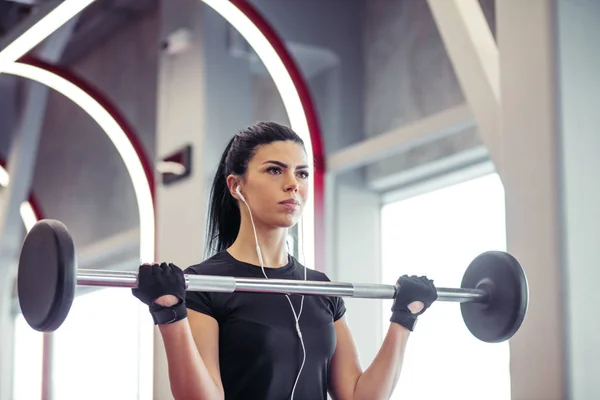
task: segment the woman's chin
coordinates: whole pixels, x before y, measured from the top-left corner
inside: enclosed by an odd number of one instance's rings
[[[299,216],[289,214],[279,219],[278,220],[274,225],[280,228],[290,228],[296,225],[300,219]]]

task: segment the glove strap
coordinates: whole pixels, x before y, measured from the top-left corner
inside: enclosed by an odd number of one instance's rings
[[[417,315],[407,312],[396,311],[391,314],[390,322],[397,323],[412,332],[416,326],[417,320]]]
[[[173,323],[181,320],[187,317],[187,309],[183,301],[172,307],[163,307],[158,305],[154,303],[150,308],[150,312],[152,316],[155,325],[164,325]]]

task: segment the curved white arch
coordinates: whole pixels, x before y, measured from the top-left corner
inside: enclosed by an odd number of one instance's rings
[[[70,81],[42,68],[27,64],[17,62],[4,66],[3,73],[14,75],[38,82],[53,89],[62,94],[76,104],[94,120],[108,136],[121,156],[132,181],[138,204],[140,223],[140,257],[142,262],[154,262],[155,248],[155,215],[151,187],[146,177],[143,165],[125,132],[113,117],[91,96]]]
[[[283,61],[266,36],[250,18],[231,1],[227,0],[201,0],[217,12],[239,32],[250,45],[261,60],[272,78],[281,97],[292,128],[304,141],[309,161],[313,159],[313,148],[307,116],[297,89],[291,76]],[[311,195],[305,207],[305,213],[310,217],[302,219],[302,241],[301,245],[304,249],[304,264],[311,267],[315,266],[315,219],[314,198],[315,194],[313,178],[312,174],[309,183],[311,189]]]
[[[155,255],[155,213],[151,185],[145,173],[143,164],[124,130],[108,111],[91,96],[76,85],[64,78],[50,71],[32,65],[21,63],[14,63],[4,66],[2,72],[35,81],[57,91],[75,103],[95,121],[108,136],[121,156],[132,181],[138,205],[140,224],[140,262],[153,262]],[[148,325],[148,329],[140,329],[140,347],[147,349],[140,353],[140,379],[139,383],[140,399],[151,399],[153,390],[152,382],[153,370],[153,332],[152,325]],[[23,203],[21,207],[21,214],[26,225],[32,226],[37,220],[34,210],[29,203]],[[3,174],[7,181],[10,176]]]
[[[131,177],[139,207],[140,227],[140,258],[142,262],[153,261],[155,253],[155,220],[154,207],[150,185],[146,178],[143,166],[126,134],[109,112],[83,90],[67,80],[49,71],[30,65],[16,62],[18,55],[24,54],[81,11],[82,0],[64,0],[61,17],[51,13],[40,21],[44,23],[45,29],[30,37],[27,43],[17,46],[19,51],[6,57],[7,52],[0,52],[0,72],[14,75],[33,80],[52,88],[72,100],[97,122],[109,137],[119,152]],[[269,72],[280,94],[292,128],[303,139],[309,159],[314,159],[310,127],[307,113],[302,103],[301,94],[283,60],[260,27],[233,2],[228,0],[201,0],[217,12],[237,30],[252,47]],[[302,219],[301,226],[303,237],[299,238],[304,249],[304,265],[315,267],[315,192],[314,177],[311,175],[309,184],[312,190],[309,200],[305,206],[305,214],[310,217]],[[140,398],[152,398],[152,355],[146,354],[144,362],[139,364],[144,370],[143,375],[150,380],[140,384]],[[151,349],[151,344],[147,342],[152,337],[145,337],[145,347]],[[84,0],[88,5],[95,0]]]
[[[254,50],[267,69],[279,92],[292,127],[304,141],[309,159],[313,160],[313,150],[308,119],[299,92],[289,71],[274,46],[263,31],[238,5],[245,3],[228,0],[201,0],[222,16],[226,20],[241,34]],[[59,89],[63,86],[79,100],[71,99],[84,108],[89,106],[91,111],[90,115],[100,124],[107,125],[107,133],[125,160],[129,152],[120,141],[120,135],[111,133],[118,124],[109,122],[105,117],[109,113],[99,111],[102,107],[87,100],[81,93],[77,94],[77,87],[65,81],[61,82],[49,73],[39,73],[30,66],[24,68],[16,61],[89,5],[96,0],[66,0],[58,6],[0,52],[0,71],[16,75],[31,74],[49,82],[50,86],[69,97],[72,97]],[[303,240],[305,249],[305,264],[315,266],[315,223],[314,218],[315,212],[314,203],[316,192],[312,189],[310,198],[305,207],[305,213],[311,217],[302,219],[302,230],[307,236],[308,240]],[[129,173],[134,178],[140,170],[126,160]],[[138,199],[144,198],[143,189],[133,181]],[[144,257],[150,253],[149,242],[146,237],[142,242],[144,247]],[[314,189],[314,179],[311,175],[309,186]],[[105,115],[97,119],[91,115]],[[57,84],[60,88],[52,87]],[[146,235],[151,235],[149,230]]]

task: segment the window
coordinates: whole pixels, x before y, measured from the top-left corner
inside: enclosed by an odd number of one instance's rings
[[[18,314],[15,320],[14,332],[13,383],[13,400],[21,400],[42,399],[42,375],[44,334],[33,330],[26,322],[22,314]]]
[[[51,337],[52,364],[51,377],[53,398],[64,400],[103,400],[107,399],[122,400],[146,399],[140,388],[152,387],[152,368],[153,324],[147,307],[132,295],[130,289],[118,288],[109,288],[90,291],[76,297],[66,321]],[[14,400],[28,400],[41,398],[43,334],[35,331],[28,326],[21,314],[16,318],[15,337]]]
[[[503,187],[497,173],[482,177],[400,201],[385,205],[381,212],[382,246],[382,278],[384,283],[395,282],[401,274],[427,275],[439,287],[459,287],[464,271],[473,258],[486,250],[502,250],[506,249]],[[497,344],[484,343],[472,336],[465,326],[457,303],[437,302],[420,318],[415,331],[410,337],[400,380],[392,398],[481,400],[483,396],[487,400],[510,400],[509,349],[508,342]],[[389,325],[391,299],[383,302],[384,313],[384,335]]]
[[[53,339],[53,362],[52,371],[54,398],[65,400],[103,400],[107,399],[122,400],[138,400],[140,384],[152,385],[152,382],[140,382],[140,373],[143,369],[142,361],[145,357],[143,353],[148,351],[144,345],[146,341],[141,339],[148,328],[153,326],[147,307],[132,295],[130,289],[118,288],[105,288],[76,297],[66,322],[55,333]]]

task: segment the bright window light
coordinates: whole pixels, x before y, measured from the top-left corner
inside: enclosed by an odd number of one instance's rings
[[[381,209],[382,259],[382,281],[387,284],[394,283],[402,274],[427,275],[439,287],[459,287],[466,267],[479,254],[488,250],[506,250],[504,194],[502,183],[496,173],[386,205]],[[511,400],[510,355],[508,342],[493,344],[478,341],[465,327],[458,304],[452,303],[436,302],[420,319],[409,341],[400,379],[392,399],[412,399]],[[383,332],[387,332],[392,301],[387,299],[383,304]]]
[[[42,399],[42,385],[43,351],[44,333],[33,330],[28,324],[20,313],[16,318],[14,330],[13,377],[13,387],[12,400],[19,400]]]
[[[53,351],[55,355],[52,360],[53,394],[49,397],[64,400],[102,400],[115,399],[130,400],[142,398],[138,381],[139,360],[148,350],[139,346],[139,336],[147,326],[153,326],[152,319],[146,308],[140,308],[138,300],[132,296],[130,290],[121,288],[107,288],[93,291],[77,297],[63,326],[53,334]],[[99,381],[107,383],[99,385]],[[145,383],[151,386],[151,381]]]

